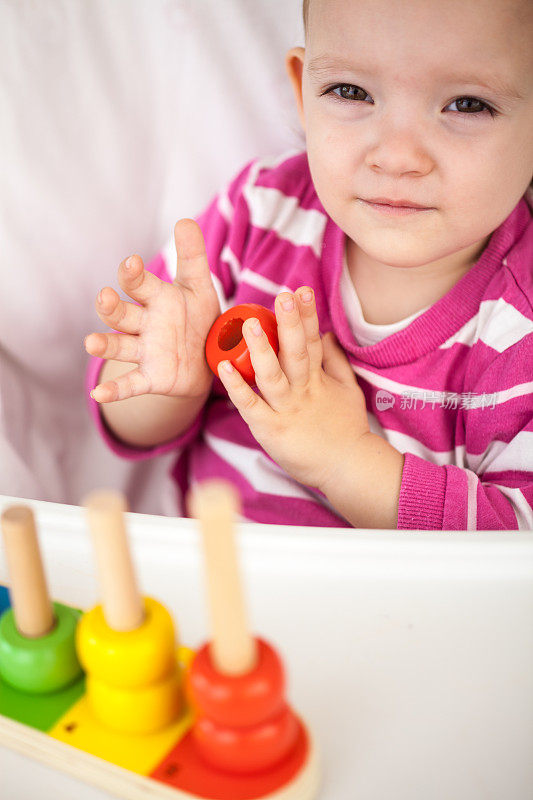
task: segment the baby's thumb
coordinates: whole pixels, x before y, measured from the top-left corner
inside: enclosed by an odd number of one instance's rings
[[[322,337],[323,353],[322,365],[326,374],[342,383],[353,383],[355,380],[354,372],[344,352],[338,343],[336,337],[332,332],[328,332]]]
[[[200,227],[193,219],[185,218],[178,220],[174,228],[174,235],[177,257],[177,267],[175,283],[198,293],[210,289],[214,289],[208,262],[204,238]]]

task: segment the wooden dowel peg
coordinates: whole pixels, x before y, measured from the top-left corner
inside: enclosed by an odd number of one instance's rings
[[[33,512],[28,506],[9,506],[1,515],[1,524],[8,571],[11,583],[10,596],[17,630],[24,636],[34,638],[43,636],[51,631],[55,624],[53,607],[49,596],[38,541]]]
[[[124,497],[118,492],[111,490],[96,490],[88,495],[84,500],[95,553],[105,619],[110,628],[117,631],[127,631],[136,629],[143,623],[145,614],[143,601],[138,589],[134,567],[127,539],[124,514],[127,509]]]
[[[234,532],[235,518],[239,505],[237,493],[229,483],[213,480],[198,485],[192,492],[190,500],[191,514],[199,520],[202,535],[205,558],[208,599],[212,629],[211,654],[216,668],[226,675],[241,675],[253,669],[257,661],[257,645],[248,628],[236,552]]]

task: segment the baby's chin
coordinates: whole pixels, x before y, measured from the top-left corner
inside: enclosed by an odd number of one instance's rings
[[[358,232],[353,230],[353,235],[347,234],[355,245],[355,251],[360,248],[366,256],[376,262],[395,268],[416,268],[432,263],[450,253],[449,243],[439,248],[435,242],[423,242],[419,232],[408,233],[404,230],[379,230],[371,233],[367,230]]]

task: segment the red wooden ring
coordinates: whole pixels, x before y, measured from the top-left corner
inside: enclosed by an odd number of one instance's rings
[[[239,304],[229,309],[217,318],[209,331],[206,342],[206,357],[209,365],[214,374],[218,376],[218,364],[223,360],[229,360],[249,385],[253,386],[255,382],[255,375],[246,343],[242,333],[242,326],[245,320],[252,317],[256,317],[276,354],[278,353],[279,347],[275,314],[270,310],[258,304]]]
[[[205,644],[196,654],[188,671],[186,689],[191,703],[200,714],[221,725],[229,725],[233,727],[243,727],[258,724],[279,713],[284,705],[285,684],[283,666],[274,649],[261,639],[256,639],[258,659],[255,667],[247,674],[234,676],[222,674],[214,668],[210,655],[209,644]]]
[[[297,743],[299,731],[298,721],[292,710],[288,706],[284,706],[278,715],[261,724],[243,728],[222,726],[205,717],[198,719],[192,730],[192,736],[196,747],[207,763],[220,769],[236,773],[252,773],[272,768],[289,755]]]

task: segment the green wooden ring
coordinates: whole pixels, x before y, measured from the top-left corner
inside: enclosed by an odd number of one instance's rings
[[[12,608],[5,611],[0,620],[0,676],[9,684],[19,690],[29,693],[37,694],[54,692],[65,687],[74,681],[82,672],[75,650],[75,633],[80,613],[73,608],[57,603],[53,603],[56,624],[50,633],[38,638],[25,637],[17,630]]]

